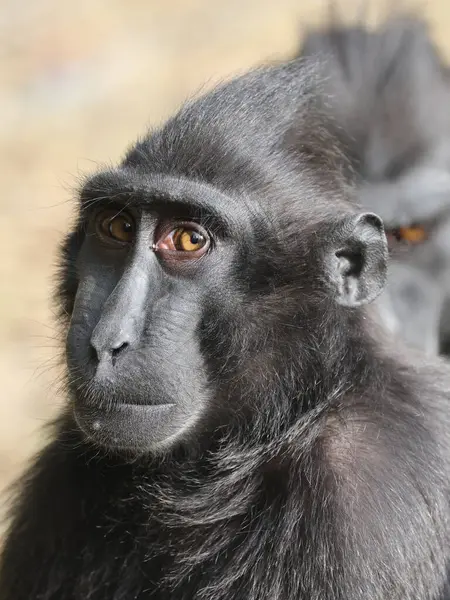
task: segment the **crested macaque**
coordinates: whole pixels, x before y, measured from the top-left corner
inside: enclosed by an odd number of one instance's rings
[[[379,324],[371,303],[381,294],[386,282],[388,245],[381,218],[356,204],[345,164],[345,154],[321,93],[321,69],[312,61],[295,60],[286,64],[260,68],[218,87],[186,105],[163,126],[142,138],[117,166],[92,175],[79,190],[79,219],[63,245],[59,293],[62,323],[66,330],[67,404],[53,428],[52,438],[17,486],[0,567],[0,599],[11,600],[443,600],[447,592],[450,551],[450,368],[436,357],[428,362],[408,348],[400,352]]]
[[[387,289],[378,302],[385,324],[395,336],[429,354],[450,353],[450,85],[448,66],[444,63],[432,41],[425,23],[420,18],[408,16],[392,17],[372,31],[362,23],[351,26],[344,25],[334,18],[324,30],[308,30],[298,55],[305,57],[320,57],[324,65],[324,85],[335,119],[347,137],[347,152],[352,160],[357,179],[360,204],[382,216],[386,228],[392,260],[390,265]]]

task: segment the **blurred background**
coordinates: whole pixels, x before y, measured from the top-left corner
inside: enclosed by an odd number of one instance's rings
[[[76,179],[105,163],[118,161],[129,144],[148,127],[166,118],[184,99],[224,78],[265,61],[289,57],[298,47],[303,25],[318,24],[326,15],[329,0],[62,0],[3,0],[0,4],[0,173],[1,183],[0,208],[0,384],[0,491],[7,485],[42,442],[42,425],[55,413],[60,403],[58,356],[60,345],[50,298],[57,249],[71,217]],[[450,3],[446,0],[431,0],[413,6],[424,12],[445,57],[450,60]],[[359,0],[337,0],[343,19],[352,20],[363,3]],[[367,19],[374,22],[389,8],[386,0],[370,0]]]

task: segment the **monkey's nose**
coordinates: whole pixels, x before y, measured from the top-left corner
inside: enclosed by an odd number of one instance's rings
[[[106,340],[103,336],[93,335],[91,341],[91,346],[95,353],[99,367],[105,365],[115,365],[118,358],[126,352],[130,347],[130,342],[125,339],[119,338],[111,342],[106,337]]]
[[[144,329],[146,316],[146,303],[148,298],[149,284],[148,273],[143,271],[142,267],[139,263],[122,278],[112,292],[104,305],[99,320],[92,333],[90,343],[98,359],[97,374],[103,369],[111,369],[122,355],[139,344]]]

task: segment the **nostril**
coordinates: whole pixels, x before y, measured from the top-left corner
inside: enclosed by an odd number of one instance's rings
[[[99,357],[96,348],[91,344],[89,347],[89,358],[91,362],[98,363],[99,361]]]
[[[120,354],[124,353],[129,348],[130,344],[128,341],[122,342],[118,341],[116,342],[105,339],[100,341],[95,339],[90,343],[89,352],[92,362],[99,366],[103,365],[102,369],[109,365],[114,366]]]
[[[116,348],[113,348],[111,352],[112,362],[113,366],[114,365],[117,359],[118,355],[122,353],[129,347],[129,343],[124,341],[121,345]]]

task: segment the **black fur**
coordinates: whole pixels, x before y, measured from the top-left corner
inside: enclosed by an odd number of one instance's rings
[[[314,70],[297,60],[287,65],[257,70],[223,86],[187,106],[164,127],[136,144],[118,169],[94,176],[82,189],[79,225],[66,243],[60,296],[64,310],[77,315],[68,346],[69,404],[55,426],[54,437],[18,485],[0,573],[1,600],[441,600],[446,590],[450,539],[448,494],[450,466],[449,371],[441,362],[426,365],[420,357],[399,358],[381,338],[364,304],[380,291],[385,273],[385,241],[379,219],[371,215],[358,216],[345,180],[342,155],[325,118]],[[144,364],[131,351],[118,362],[120,392],[96,384],[95,361],[88,351],[90,335],[105,306],[83,304],[84,278],[100,255],[106,263],[96,278],[123,277],[118,257],[98,249],[89,228],[96,206],[121,201],[129,210],[165,216],[190,211],[201,221],[206,200],[215,245],[203,262],[175,275],[143,249],[148,268],[157,273],[149,293],[162,293],[149,304],[149,325],[141,339]],[[123,398],[123,380],[127,382],[130,401],[153,403],[152,390],[165,380],[167,396],[199,388],[201,412],[193,426],[160,453],[121,452],[107,437],[95,440],[79,428],[73,414],[87,403],[102,414]],[[180,326],[178,304],[158,320],[157,309],[170,296],[176,301],[182,296]],[[191,335],[188,352],[176,342],[187,328]],[[171,390],[171,382],[179,381],[183,389]],[[168,354],[174,343],[180,354]]]

